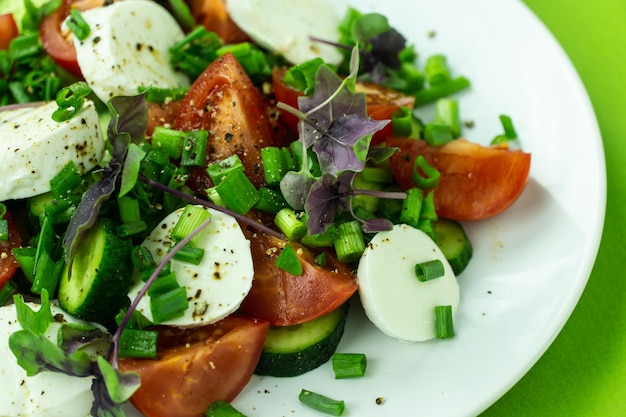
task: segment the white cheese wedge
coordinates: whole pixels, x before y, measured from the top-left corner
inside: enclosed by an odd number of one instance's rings
[[[293,64],[298,64],[317,57],[323,58],[326,62],[337,65],[341,63],[342,55],[335,47],[312,40],[311,37],[333,42],[337,42],[339,38],[338,28],[340,23],[340,18],[336,11],[336,7],[328,0],[308,0],[304,1],[282,0],[228,0],[226,4],[227,10],[232,20],[257,43],[271,51],[282,55]]]
[[[0,188],[0,201],[25,198],[44,193],[50,190],[49,180],[55,175],[70,161],[74,162],[82,174],[97,165],[104,156],[105,144],[94,103],[87,99],[81,112],[69,120],[59,123],[52,120],[51,115],[58,107],[54,101],[40,106],[15,109],[0,113]]]
[[[178,284],[185,287],[190,306],[183,316],[169,320],[162,324],[181,326],[196,326],[215,322],[227,316],[236,310],[250,290],[254,273],[249,241],[245,237],[238,223],[230,216],[205,207],[212,214],[211,222],[200,237],[196,245],[204,250],[204,256],[199,266],[172,259],[171,270],[175,272]],[[184,210],[182,208],[167,216],[142,243],[151,253],[156,262],[160,262],[174,244],[170,234]],[[150,309],[150,297],[146,294],[139,302],[138,309],[145,317],[152,321],[152,315]],[[129,293],[130,300],[135,300],[145,282],[137,277]]]
[[[0,306],[0,372],[0,416],[5,417],[68,417],[68,404],[71,404],[71,415],[77,417],[89,416],[94,398],[91,391],[92,377],[85,377],[81,378],[69,376],[61,373],[45,371],[33,376],[27,376],[25,370],[18,365],[16,358],[9,348],[8,341],[11,334],[23,328],[17,320],[15,305]],[[55,322],[51,324],[46,333],[47,338],[56,343],[57,332],[60,324]],[[51,308],[53,315],[62,314],[64,319],[69,322],[80,322],[52,304]],[[28,302],[33,310],[38,310],[39,306]]]
[[[184,33],[173,17],[162,7],[153,1],[143,0],[125,0],[103,7],[87,10],[81,14],[91,29],[89,36],[81,41],[74,37],[78,64],[85,79],[97,96],[105,103],[115,95],[136,95],[138,86],[151,86],[163,88],[171,88],[189,86],[189,80],[184,74],[174,71],[169,63],[170,57],[169,48],[184,38]]]
[[[441,305],[452,305],[453,316],[457,311],[459,303],[459,287],[452,269],[439,248],[427,234],[407,225],[396,225],[392,230],[376,234],[367,247],[360,261],[357,274],[361,302],[368,318],[383,332],[391,337],[410,342],[427,340],[435,337],[435,307]],[[438,259],[444,264],[444,276],[424,282],[419,281],[415,273],[415,264]]]

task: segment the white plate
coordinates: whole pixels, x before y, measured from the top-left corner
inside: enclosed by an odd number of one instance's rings
[[[475,127],[464,132],[470,140],[485,144],[502,131],[498,117],[502,113],[512,116],[524,149],[532,153],[531,178],[522,196],[508,211],[489,220],[466,225],[475,250],[474,259],[459,279],[462,299],[453,339],[414,344],[402,343],[384,336],[367,321],[356,301],[338,351],[366,353],[369,361],[366,378],[355,380],[335,380],[329,363],[303,376],[286,379],[255,376],[233,404],[248,417],[321,416],[297,402],[302,387],[346,402],[345,416],[476,416],[499,398],[522,377],[550,345],[566,321],[584,289],[599,246],[605,206],[605,176],[600,134],[588,97],[572,65],[551,34],[521,2],[514,0],[419,0],[353,1],[360,11],[378,11],[388,16],[392,25],[414,43],[422,61],[431,53],[446,53],[454,75],[466,75],[472,82],[472,90],[458,94],[463,119],[475,121]],[[385,397],[382,405],[376,405],[376,397]],[[345,11],[345,0],[337,7]]]

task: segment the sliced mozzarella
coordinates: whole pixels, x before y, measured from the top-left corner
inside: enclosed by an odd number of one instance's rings
[[[74,161],[79,170],[84,173],[99,163],[104,155],[105,143],[100,127],[98,116],[93,101],[86,100],[82,112],[69,120],[59,123],[52,120],[51,115],[58,107],[54,101],[41,106],[20,108],[0,113],[0,187],[0,201],[25,198],[44,193],[50,190],[49,180],[55,175],[70,161]]]
[[[251,288],[254,273],[249,241],[245,237],[238,223],[232,217],[211,209],[206,208],[212,214],[212,220],[197,242],[197,247],[204,249],[204,257],[199,265],[173,260],[171,262],[171,270],[175,272],[178,284],[185,287],[190,305],[183,316],[168,321],[162,324],[181,326],[194,326],[216,322],[234,312],[239,306]],[[151,233],[142,244],[150,251],[155,261],[160,263],[173,245],[171,233],[184,209],[179,209],[166,217]],[[150,297],[146,294],[139,302],[138,309],[147,319],[152,320],[150,308]],[[130,300],[134,300],[145,283],[137,278],[129,293]]]
[[[92,377],[79,378],[60,373],[45,371],[33,376],[27,376],[25,370],[18,365],[16,358],[9,348],[9,336],[22,328],[17,320],[15,304],[0,307],[0,365],[0,417],[29,417],[41,416],[52,417],[56,416],[63,417],[68,416],[68,404],[71,404],[71,415],[78,417],[89,416],[94,398],[91,391]],[[56,343],[57,331],[61,324],[56,322],[51,324],[46,333],[47,338]],[[80,322],[52,304],[51,308],[53,315],[62,314],[65,321],[72,322]],[[39,306],[29,303],[30,307],[37,311]]]
[[[405,341],[422,341],[435,337],[435,307],[439,305],[452,305],[453,315],[457,311],[459,300],[459,288],[454,273],[442,252],[429,236],[417,229],[406,225],[396,225],[392,230],[376,234],[367,247],[360,261],[357,274],[360,298],[365,311],[370,320],[382,331],[389,336]],[[438,259],[444,264],[445,276],[421,283],[415,275],[415,264]]]
[[[153,86],[163,88],[170,88],[188,86],[190,81],[184,74],[174,71],[169,63],[170,57],[169,48],[182,39],[185,35],[174,18],[162,7],[153,1],[143,0],[125,0],[103,7],[87,10],[81,14],[91,29],[89,36],[81,41],[74,37],[78,63],[84,77],[96,95],[105,103],[113,96],[122,95],[136,95],[138,86]]]
[[[317,57],[323,58],[326,62],[338,65],[342,59],[342,55],[335,47],[311,40],[311,37],[333,42],[337,42],[339,35],[338,29],[340,22],[335,6],[328,0],[310,0],[304,1],[282,0],[228,0],[226,4],[228,12],[233,21],[257,43],[274,52],[281,54],[291,63],[298,64]]]

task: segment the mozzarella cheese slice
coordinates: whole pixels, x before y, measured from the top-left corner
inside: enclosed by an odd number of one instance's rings
[[[459,303],[459,287],[452,269],[439,248],[431,238],[423,232],[408,225],[395,225],[392,230],[376,234],[367,247],[360,261],[357,273],[361,302],[368,318],[384,333],[400,340],[414,342],[435,338],[435,306],[452,305],[453,316],[457,311]],[[439,259],[444,265],[444,276],[421,283],[415,275],[415,264]]]
[[[136,95],[140,86],[151,86],[163,88],[171,88],[189,86],[189,80],[184,74],[174,71],[169,63],[170,57],[169,48],[184,38],[184,33],[175,20],[165,9],[153,1],[141,0],[125,0],[102,7],[87,10],[81,14],[91,29],[89,36],[81,41],[74,37],[78,64],[85,79],[97,96],[105,103],[114,96],[123,95]]]
[[[81,112],[69,120],[59,123],[52,120],[51,115],[58,107],[54,101],[40,106],[15,109],[0,113],[0,188],[0,201],[25,198],[44,193],[50,190],[49,180],[55,175],[70,161],[74,161],[78,169],[83,173],[97,165],[104,156],[105,144],[94,103],[87,99]]]
[[[201,235],[196,245],[204,250],[204,256],[199,265],[173,260],[171,262],[171,270],[175,272],[178,284],[185,287],[190,305],[183,316],[166,321],[162,324],[181,326],[196,326],[215,322],[227,316],[236,310],[250,290],[254,273],[249,241],[245,237],[238,223],[232,217],[212,209],[204,208],[212,214],[210,224]],[[167,216],[141,244],[148,249],[156,262],[160,262],[174,244],[171,233],[184,209],[181,208]],[[150,297],[146,294],[139,302],[137,310],[152,322],[152,315],[150,309]],[[129,293],[130,299],[134,301],[145,283],[137,277]]]
[[[9,336],[22,328],[17,320],[15,304],[0,307],[0,364],[0,417],[37,417],[41,416],[52,417],[68,417],[68,404],[71,404],[71,415],[77,417],[90,416],[90,411],[94,398],[91,391],[92,377],[79,378],[55,372],[49,372],[45,371],[33,376],[27,376],[25,370],[18,365],[16,358],[9,348]],[[46,337],[56,343],[57,331],[61,324],[56,322],[51,324],[46,333]],[[62,314],[64,319],[69,322],[80,322],[52,304],[51,309],[53,315]],[[32,309],[37,310],[39,306],[29,303]]]
[[[329,0],[310,0],[304,1],[282,0],[228,0],[226,4],[227,10],[232,20],[258,44],[274,52],[282,55],[293,64],[298,64],[317,57],[323,58],[326,62],[337,65],[342,62],[342,54],[334,47],[326,44],[311,40],[311,37],[333,42],[337,42],[339,35],[338,29],[340,22],[340,18],[336,12],[336,8]]]

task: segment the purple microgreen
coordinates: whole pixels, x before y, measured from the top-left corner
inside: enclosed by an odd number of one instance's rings
[[[291,171],[285,174],[280,183],[280,190],[287,203],[293,208],[297,210],[300,210],[304,208],[312,186],[316,181],[311,174],[308,167],[304,168],[297,172]]]
[[[393,154],[400,150],[396,147],[377,146],[369,148],[368,155],[368,160],[370,160],[377,164],[379,164],[390,158]]]
[[[34,311],[26,304],[22,295],[20,293],[13,296],[18,321],[23,329],[30,331],[38,335],[44,334],[48,328],[50,324],[54,322],[49,301],[49,295],[47,289],[42,289],[41,296],[41,303],[38,311]]]
[[[116,188],[118,177],[122,171],[130,143],[140,142],[144,138],[147,124],[147,108],[143,94],[135,96],[119,96],[113,98],[107,103],[112,116],[108,127],[107,136],[112,148],[112,157],[107,166],[103,168],[101,178],[86,191],[68,225],[64,241],[66,263],[71,266],[76,249],[83,237],[96,221],[101,207],[113,194]]]
[[[107,392],[113,402],[120,404],[129,400],[139,387],[141,383],[139,374],[132,372],[121,372],[118,368],[114,367],[102,356],[98,356],[97,363],[100,375],[101,375],[107,390]]]
[[[110,335],[101,329],[90,325],[79,323],[70,323],[68,322],[59,328],[57,344],[67,353],[73,353],[89,345],[93,345],[95,343],[110,343]]]
[[[152,187],[171,194],[172,195],[194,204],[202,205],[231,216],[241,223],[251,227],[261,232],[284,240],[284,235],[274,230],[251,218],[231,211],[223,207],[216,205],[209,201],[180,191],[150,179],[140,174],[137,180]]]
[[[350,172],[345,172],[338,178],[328,174],[323,174],[321,178],[312,186],[305,205],[305,210],[308,215],[307,226],[311,235],[324,233],[332,223],[337,213],[345,208],[347,191],[352,175]]]
[[[90,416],[109,417],[124,417],[126,413],[120,408],[121,403],[114,400],[113,396],[118,399],[124,397],[140,383],[138,375],[131,372],[121,373],[116,369],[106,365],[106,359],[99,357],[98,362],[94,367],[95,378],[92,382],[91,390],[94,398],[90,412]],[[107,373],[106,378],[104,373]],[[105,368],[104,372],[101,370]]]
[[[383,231],[390,231],[393,227],[393,223],[389,220],[385,218],[375,218],[373,219],[361,220],[363,224],[363,231],[366,233],[375,233]]]
[[[118,198],[124,196],[133,189],[137,181],[142,161],[146,155],[146,152],[141,149],[138,145],[131,143],[128,148],[128,152],[123,165],[122,173]]]

